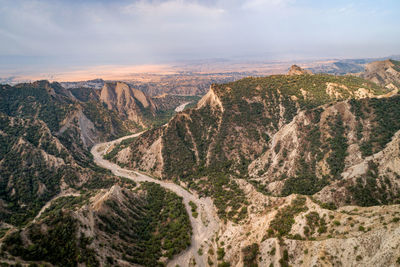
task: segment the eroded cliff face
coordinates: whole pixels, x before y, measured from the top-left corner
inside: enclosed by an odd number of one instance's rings
[[[296,126],[301,120],[305,120],[304,125],[316,123],[311,121],[312,117],[319,122],[319,114],[308,114],[314,109],[318,112],[317,107],[321,105],[322,112],[325,108],[323,104],[348,99],[361,99],[381,95],[387,90],[363,80],[353,77],[338,77],[326,75],[301,75],[273,76],[262,78],[249,78],[225,85],[213,85],[209,91],[199,102],[196,108],[179,113],[164,127],[140,137],[129,150],[132,155],[139,151],[146,151],[147,158],[156,151],[159,155],[160,147],[162,156],[151,156],[157,164],[146,165],[136,156],[129,157],[126,149],[123,153],[124,163],[146,170],[156,168],[163,178],[186,176],[195,173],[200,169],[213,167],[218,168],[224,166],[238,175],[245,175],[248,171],[247,166],[253,161],[260,157],[259,161],[266,157],[272,157],[271,148],[286,142],[291,153],[285,164],[290,170],[278,170],[275,175],[280,175],[284,172],[289,172],[285,175],[294,175],[296,169],[288,167],[295,164],[294,157],[297,161],[300,151],[291,149],[298,141],[290,141],[290,138],[305,139],[304,130]],[[337,107],[340,113],[329,107],[322,118],[325,129],[334,116],[351,116],[343,113],[350,108],[347,104],[342,104]],[[319,170],[318,177],[329,174],[329,170]],[[277,167],[285,159],[275,159],[273,166]],[[320,142],[324,142],[331,136],[327,132]],[[259,168],[252,168],[251,174],[261,172]],[[278,138],[285,138],[289,141],[279,141]],[[320,163],[319,168],[325,169],[324,164]],[[159,142],[152,146],[153,141]],[[295,122],[291,121],[296,117]],[[329,154],[324,155],[328,158]]]
[[[125,144],[110,148],[109,152],[115,151],[115,156],[111,159],[120,165],[146,172],[158,177],[162,177],[163,165],[163,157],[162,152],[163,146],[162,137],[165,127],[161,127],[163,128],[149,130],[143,133],[143,138],[134,138],[131,140],[127,140],[127,143]]]
[[[180,197],[156,184],[152,183],[137,184],[127,179],[113,177],[105,187],[96,190],[75,192],[67,196],[61,196],[53,201],[34,222],[21,229],[13,229],[9,231],[3,240],[3,250],[2,259],[8,259],[12,263],[16,262],[24,264],[35,262],[58,265],[75,265],[80,264],[102,266],[113,264],[120,266],[156,266],[166,262],[175,255],[183,251],[190,245],[191,227],[188,215]],[[36,249],[32,250],[33,245]]]
[[[399,147],[400,143],[400,97],[395,86],[383,87],[357,77],[300,74],[271,76],[264,78],[248,78],[224,85],[214,85],[198,104],[196,108],[180,112],[164,126],[150,131],[114,150],[113,160],[126,167],[148,171],[163,179],[170,179],[203,196],[209,196],[213,199],[221,224],[214,243],[203,246],[213,248],[206,252],[212,263],[228,262],[233,266],[269,265],[298,266],[323,265],[353,266],[362,265],[395,265],[400,247],[399,241],[400,161]]]
[[[146,96],[142,91],[132,88],[128,84],[121,82],[109,82],[105,83],[100,93],[100,100],[105,103],[110,110],[116,110],[119,114],[125,118],[141,125],[145,127],[145,121],[144,116],[155,116],[156,107],[150,97]]]
[[[54,136],[44,121],[32,118],[23,118],[13,117],[0,113],[1,131],[0,139],[1,145],[0,162],[1,192],[0,217],[3,222],[18,225],[26,223],[34,217],[45,203],[53,197],[72,188],[76,188],[81,186],[94,176],[91,164],[87,162],[86,155],[81,147],[68,147],[58,137]]]
[[[392,84],[399,86],[400,82],[400,61],[391,60],[377,61],[367,64],[364,72],[357,74],[361,77],[380,85],[385,86]]]
[[[399,96],[386,99],[370,99],[346,101],[300,113],[296,115],[292,122],[281,128],[272,139],[270,148],[262,155],[249,165],[249,176],[260,185],[264,185],[266,190],[275,195],[287,195],[292,193],[311,194],[323,202],[331,202],[339,206],[351,204],[370,205],[397,203],[400,193],[400,186],[397,178],[400,173],[398,168],[394,167],[399,159],[397,150],[399,126],[396,122],[398,114],[395,110],[399,102]],[[362,199],[371,193],[374,199],[372,203]]]
[[[248,217],[241,223],[237,224],[229,222],[221,228],[216,236],[218,240],[213,251],[224,251],[223,261],[228,262],[233,266],[247,266],[252,263],[261,266],[279,265],[308,266],[368,266],[372,265],[381,266],[395,266],[400,251],[399,244],[400,231],[398,205],[368,207],[348,206],[335,210],[330,210],[322,207],[310,198],[293,195],[279,198],[264,195],[258,192],[249,184],[241,182],[243,188],[249,201],[248,210]]]
[[[203,113],[213,117],[213,120],[219,120],[223,110],[222,103],[211,89],[199,102],[196,108],[188,111],[180,112],[165,125],[157,129],[153,129],[146,132],[138,138],[134,139],[130,144],[123,147],[115,148],[120,150],[112,160],[120,164],[133,168],[148,172],[159,177],[165,177],[165,171],[173,165],[181,163],[182,168],[194,169],[192,167],[184,165],[186,160],[192,159],[191,164],[199,164],[200,160],[199,154],[206,155],[206,162],[211,158],[211,148],[205,148],[201,151],[196,147],[196,143],[200,139],[212,141],[212,137],[214,134],[214,124],[208,125],[198,120],[198,124],[193,124],[192,114],[201,120],[201,116],[197,113]],[[188,153],[188,157],[182,160],[182,153]],[[181,141],[191,147],[182,146]],[[184,134],[185,131],[189,136],[178,136]],[[175,150],[181,151],[178,154]],[[166,161],[163,159],[166,155]]]
[[[353,75],[364,78],[364,79],[368,80],[385,87],[392,92],[387,93],[390,94],[397,94],[398,90],[400,86],[400,61],[388,59],[389,60],[370,62],[372,63],[367,64],[364,71],[359,73],[353,74]]]
[[[308,70],[306,70],[296,65],[292,65],[289,70],[287,74],[288,75],[302,75],[307,74],[311,75],[312,73],[312,71]]]
[[[214,91],[212,87],[211,87],[207,94],[201,99],[197,105],[196,109],[200,109],[205,107],[206,106],[207,106],[218,109],[222,112],[224,111],[224,108],[221,101]]]
[[[0,216],[3,221],[16,225],[21,225],[32,219],[45,203],[53,197],[71,189],[83,186],[91,178],[105,175],[97,173],[89,151],[93,144],[103,141],[117,138],[135,128],[129,128],[117,117],[116,113],[105,108],[97,101],[88,100],[85,102],[74,96],[71,91],[65,89],[57,83],[50,83],[46,81],[38,81],[33,83],[19,84],[15,86],[0,85],[0,162],[1,170],[0,175],[1,207]]]

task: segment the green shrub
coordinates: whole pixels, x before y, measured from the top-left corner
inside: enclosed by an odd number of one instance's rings
[[[197,206],[194,202],[190,201],[189,200],[189,204],[191,207],[192,216],[195,218],[196,218],[198,217]]]
[[[258,266],[257,262],[257,258],[260,253],[259,249],[259,245],[256,243],[251,244],[253,245],[246,246],[246,247],[242,249],[244,266],[249,267],[256,267]]]
[[[84,263],[88,266],[97,266],[98,262],[92,249],[88,248],[91,242],[83,233],[79,238],[77,231],[77,221],[70,214],[59,211],[46,219],[44,222],[48,227],[47,231],[43,233],[40,226],[36,224],[29,226],[28,230],[30,239],[32,244],[26,247],[23,243],[19,232],[15,232],[6,238],[4,242],[6,250],[15,256],[18,256],[25,260],[32,261],[47,261],[54,264],[66,266],[77,266],[78,263]]]
[[[294,223],[294,216],[298,214],[307,210],[308,208],[305,206],[306,198],[302,196],[298,196],[292,200],[291,204],[279,210],[270,224],[268,232],[270,236],[274,236],[281,237],[289,234],[291,228]]]
[[[217,249],[217,259],[219,260],[223,260],[224,256],[225,256],[225,252],[224,248],[221,247]]]

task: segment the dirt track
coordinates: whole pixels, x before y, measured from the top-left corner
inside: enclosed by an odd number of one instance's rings
[[[219,228],[218,216],[217,215],[212,200],[209,198],[201,198],[176,184],[155,179],[141,173],[135,171],[124,169],[117,165],[104,159],[103,156],[111,146],[127,138],[139,136],[142,133],[138,133],[133,135],[127,136],[108,142],[95,145],[91,151],[95,162],[100,166],[111,170],[113,174],[131,179],[137,182],[145,182],[143,181],[153,182],[159,184],[165,188],[170,190],[182,197],[187,211],[189,215],[193,231],[191,246],[186,250],[172,259],[168,264],[168,266],[189,266],[190,259],[194,258],[196,262],[196,266],[207,266],[207,261],[206,252],[201,256],[197,253],[200,247],[205,252],[208,250],[208,246],[205,242],[209,244],[213,244],[212,240]],[[189,201],[195,202],[198,207],[199,216],[196,218],[192,217],[191,208],[189,205]]]

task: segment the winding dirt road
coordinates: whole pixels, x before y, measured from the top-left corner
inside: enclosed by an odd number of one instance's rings
[[[109,169],[114,175],[125,177],[137,182],[142,182],[146,181],[156,183],[174,192],[183,198],[184,204],[189,215],[193,231],[191,245],[188,249],[176,256],[170,261],[168,262],[168,266],[189,266],[190,262],[194,259],[196,263],[196,266],[207,266],[207,260],[206,253],[199,255],[198,250],[200,249],[205,252],[208,250],[209,246],[213,246],[214,242],[211,241],[219,229],[218,217],[215,210],[212,200],[209,198],[201,198],[176,184],[155,179],[141,173],[135,171],[124,169],[117,165],[104,159],[103,156],[109,148],[125,139],[138,136],[143,133],[138,133],[133,135],[127,136],[108,142],[95,145],[91,151],[95,162],[100,166]],[[198,207],[199,216],[196,218],[192,217],[191,208],[189,205],[189,201],[194,202]]]

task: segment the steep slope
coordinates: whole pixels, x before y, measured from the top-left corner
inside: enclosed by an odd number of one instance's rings
[[[72,183],[74,178],[74,166],[67,167],[67,164],[74,163],[73,159],[69,152],[51,133],[46,124],[38,120],[10,117],[0,113],[0,120],[1,134],[0,138],[1,150],[0,157],[1,197],[2,201],[1,206],[1,219],[9,223],[16,224],[22,223],[29,217],[35,215],[41,207],[47,201],[53,196],[60,192],[60,183]]]
[[[400,61],[388,59],[389,60],[371,62],[365,66],[365,71],[360,73],[359,76],[366,79],[383,86],[386,86],[390,84],[395,84],[398,88],[400,84]]]
[[[148,172],[162,178],[176,180],[206,196],[213,196],[221,218],[240,221],[245,215],[246,198],[235,177],[247,177],[249,173],[248,167],[251,162],[267,158],[269,154],[276,154],[281,150],[274,140],[279,136],[279,132],[292,122],[295,117],[325,104],[350,99],[358,99],[385,93],[386,89],[359,78],[348,76],[339,77],[327,75],[281,75],[262,78],[246,78],[233,83],[212,86],[209,92],[199,102],[196,108],[177,114],[166,126],[147,132],[141,136],[127,141],[113,149],[106,157],[124,166]],[[264,173],[259,170],[255,163],[251,165],[250,172],[253,176],[250,182],[258,186],[260,190],[269,190],[277,194],[282,194],[282,180],[275,190],[266,186],[278,179],[296,178],[297,167],[300,163],[301,155],[306,152],[306,148],[298,153],[292,164],[291,169],[276,169],[276,166],[282,167],[286,157],[294,149],[289,147],[287,152],[280,152],[285,156],[271,167],[267,178],[260,178]],[[314,181],[312,177],[308,178],[317,189],[302,193],[312,194],[322,189],[328,182],[320,176]],[[331,181],[344,170],[339,167],[328,168],[327,173],[332,176],[327,180]],[[336,149],[341,152],[339,144],[334,143],[331,149]],[[309,136],[304,130],[299,130],[300,134],[305,134],[305,138]],[[320,154],[329,157],[328,149]],[[339,139],[331,142],[341,142],[340,136],[333,136]],[[291,138],[302,138],[294,133]],[[333,164],[335,157],[327,161]],[[330,117],[326,122],[334,122]],[[314,153],[311,157],[318,157]]]
[[[364,208],[353,206],[348,206],[335,210],[323,208],[308,197],[292,195],[284,198],[269,197],[255,191],[248,184],[245,188],[249,200],[248,211],[248,218],[239,224],[228,223],[218,235],[217,250],[219,259],[218,263],[229,262],[231,266],[372,266],[394,266],[398,265],[400,251],[399,247],[400,227],[399,205]],[[212,256],[216,251],[207,251],[208,255]]]
[[[302,69],[302,68],[296,65],[292,65],[289,70],[287,74],[288,75],[300,75],[307,74],[311,74],[313,73],[309,70]]]
[[[43,120],[48,126],[54,135],[63,135],[67,130],[74,132],[69,135],[75,135],[80,136],[81,142],[89,146],[98,141],[103,140],[112,139],[128,133],[130,129],[117,117],[115,113],[106,109],[99,102],[90,102],[83,104],[68,90],[65,89],[57,83],[50,83],[46,81],[39,81],[37,82],[17,85],[13,87],[6,85],[1,85],[0,90],[0,111],[10,116],[26,117]],[[92,141],[89,137],[94,138]]]
[[[68,89],[74,97],[78,100],[82,102],[87,102],[92,100],[99,101],[99,92],[101,91],[94,89],[96,88],[82,87],[73,87],[75,88],[70,88]]]
[[[188,110],[175,116],[166,126],[154,131],[155,135],[148,133],[132,143],[130,149],[134,155],[139,146],[146,150],[162,137],[158,150],[162,148],[163,162],[155,162],[154,166],[142,167],[148,171],[156,165],[163,165],[162,175],[169,178],[180,176],[181,179],[199,170],[199,168],[225,165],[228,169],[233,170],[237,173],[246,172],[248,163],[260,155],[268,146],[271,138],[282,126],[291,122],[300,109],[313,108],[326,103],[352,98],[360,98],[383,93],[384,89],[364,80],[354,77],[338,77],[326,75],[306,75],[284,76],[279,75],[262,78],[248,78],[232,83],[212,86],[208,94],[200,101],[195,109]],[[132,160],[128,158],[122,163],[138,165],[136,160]],[[145,138],[151,138],[150,142],[146,142]],[[143,146],[141,143],[149,144]]]
[[[244,179],[235,179],[239,192],[228,196],[218,191],[212,191],[214,202],[218,209],[223,201],[230,210],[227,216],[229,220],[221,224],[220,231],[216,234],[215,241],[207,241],[203,243],[205,249],[199,250],[199,254],[207,256],[209,265],[218,264],[236,266],[300,266],[320,265],[349,266],[394,266],[399,262],[400,244],[400,214],[398,205],[365,207],[345,206],[337,209],[331,204],[324,203],[312,197],[296,196],[279,197],[269,196],[257,183],[253,185]],[[371,108],[368,112],[381,114],[375,117],[367,113],[364,119],[358,118],[361,124],[366,119],[371,118],[368,123],[376,129],[375,123],[390,125],[398,120],[395,113],[398,106],[398,97],[384,99],[363,99],[361,104],[355,100],[348,102],[340,102],[306,112],[301,116],[316,119],[318,114],[328,117],[332,113],[344,113],[349,118],[349,113],[361,114],[367,106]],[[372,139],[366,135],[362,137],[364,143],[372,143],[373,151],[378,151],[386,144],[387,148],[375,158],[378,164],[384,163],[380,169],[389,174],[388,168],[398,173],[399,149],[398,132],[388,144],[386,138],[397,130],[383,127],[382,135],[377,135]],[[360,192],[363,200],[373,200],[382,190],[381,184],[378,178],[378,187],[370,186],[365,191],[362,184],[355,186],[355,192]],[[239,216],[230,217],[236,207],[230,201],[244,197],[245,209],[241,208]],[[222,183],[225,188],[229,188],[232,182],[227,179],[214,180],[214,174],[208,173],[208,178],[213,182]],[[334,193],[337,188],[333,186],[321,194],[322,196]],[[381,117],[383,110],[388,112],[388,121]],[[376,204],[387,204],[390,202],[379,202],[383,199],[378,196]],[[307,125],[319,125],[318,121],[309,121]],[[386,188],[383,192],[391,196],[391,191]],[[218,215],[223,218],[224,213],[219,210]],[[317,139],[312,133],[309,140]],[[303,128],[305,136],[310,132]],[[204,186],[206,176],[201,178]],[[345,128],[338,125],[339,131]],[[336,123],[336,119],[332,119],[332,124]],[[373,176],[376,170],[371,169]],[[345,124],[348,118],[343,118]],[[336,185],[334,180],[330,185]],[[388,102],[382,105],[382,101]],[[326,107],[330,109],[322,111]]]
[[[116,110],[119,115],[140,125],[145,126],[146,122],[146,117],[155,117],[156,107],[151,98],[145,95],[142,91],[132,88],[128,84],[120,82],[108,82],[102,87],[100,94],[100,100],[106,104],[109,110]]]
[[[248,78],[233,83],[212,86],[210,90],[199,102],[196,108],[179,113],[165,126],[146,132],[140,137],[128,139],[110,149],[106,157],[125,167],[146,171],[164,179],[169,179],[203,196],[211,196],[222,224],[213,244],[204,243],[209,263],[236,266],[297,266],[330,265],[347,266],[394,265],[398,262],[400,234],[398,204],[400,200],[400,156],[399,152],[400,116],[400,97],[395,89],[386,88],[356,77],[300,74],[259,78]]]
[[[29,84],[20,84],[13,87],[6,85],[0,85],[0,102],[1,136],[0,141],[1,151],[0,155],[1,175],[1,217],[5,222],[17,225],[26,223],[36,215],[43,205],[53,197],[70,189],[82,187],[89,180],[105,176],[93,163],[91,155],[88,149],[96,142],[113,138],[129,133],[128,129],[116,115],[105,108],[99,103],[80,103],[70,92],[56,83],[50,83],[46,81],[41,81]]]
[[[162,125],[168,122],[176,112],[175,109],[186,102],[190,106],[194,106],[200,98],[199,96],[172,95],[164,94],[159,96],[150,98],[146,97],[153,104],[155,108],[150,108],[154,111],[149,112],[139,106],[126,104],[125,107],[118,108],[116,105],[110,105],[111,112],[119,115],[126,127],[134,131],[139,128],[150,128]],[[82,87],[75,87],[68,89],[76,99],[85,104],[83,105],[99,105],[105,103],[100,99],[102,92],[104,97],[109,94],[103,91],[92,88]],[[139,126],[135,121],[127,119],[124,110],[128,110],[128,113],[132,114],[136,114],[133,119],[142,123]],[[122,115],[119,111],[119,109],[123,110]],[[126,100],[125,96],[121,97]]]
[[[10,258],[17,257],[17,262],[46,262],[58,265],[73,266],[83,263],[87,266],[105,266],[109,265],[130,266],[137,264],[144,266],[161,266],[175,255],[188,247],[190,243],[191,229],[190,222],[181,198],[174,194],[153,183],[147,183],[137,186],[133,181],[121,180],[112,186],[96,192],[89,192],[76,197],[65,197],[57,199],[42,215],[36,223],[30,225],[22,230],[18,230],[8,233],[4,239],[5,254]]]
[[[292,193],[306,194],[310,195],[320,191],[315,197],[324,202],[331,202],[338,206],[351,203],[363,206],[378,205],[396,203],[400,200],[400,185],[397,178],[400,173],[400,169],[396,166],[399,159],[397,152],[400,114],[397,110],[400,105],[400,96],[395,96],[390,98],[353,100],[325,106],[299,113],[290,124],[284,126],[275,134],[271,142],[271,148],[249,165],[250,177],[254,178],[253,182],[264,188],[268,192],[278,195],[288,195]]]
[[[327,205],[310,197],[291,195],[287,197],[275,197],[266,195],[243,179],[237,179],[237,183],[246,197],[246,203],[245,215],[241,221],[221,223],[219,230],[213,239],[203,241],[197,253],[207,259],[208,265],[220,264],[222,266],[228,265],[235,266],[264,266],[275,265],[288,266],[292,265],[297,266],[324,265],[353,266],[363,265],[392,266],[399,261],[399,230],[400,214],[398,205],[384,206],[378,206],[367,208],[348,206],[335,210],[331,205]],[[193,261],[188,258],[186,262],[178,262],[183,266],[193,266]],[[130,171],[118,169],[120,174],[129,175]],[[192,214],[197,213],[198,207],[192,204]],[[220,195],[213,200],[217,207]],[[199,217],[204,217],[203,211],[199,210]],[[235,199],[240,196],[236,194],[229,199]],[[227,181],[223,181],[225,186],[229,185]],[[169,182],[159,181],[162,185]],[[202,261],[196,262],[202,266]],[[169,184],[174,187],[180,186]],[[387,156],[392,157],[393,153]]]
[[[138,186],[132,181],[115,176],[95,164],[89,150],[98,141],[119,137],[133,129],[139,129],[138,125],[131,121],[123,122],[114,111],[103,106],[94,90],[67,90],[57,84],[41,81],[30,84],[21,84],[14,87],[4,85],[0,89],[0,235],[1,248],[0,261],[12,264],[49,264],[71,266],[82,264],[89,266],[113,264],[121,266],[131,266],[137,264],[148,266],[162,265],[189,246],[191,241],[191,226],[187,212],[181,198],[155,184],[147,183]]]
[[[20,84],[15,86],[1,85],[0,90],[0,114],[2,121],[1,130],[2,137],[1,142],[2,190],[1,197],[3,201],[4,212],[1,217],[5,219],[12,209],[14,214],[6,221],[17,224],[24,223],[35,215],[48,200],[71,187],[81,185],[96,174],[96,169],[89,151],[93,144],[103,141],[117,138],[132,132],[140,131],[143,127],[128,119],[123,121],[117,112],[104,107],[96,90],[87,88],[74,88],[69,90],[65,89],[57,83],[50,83],[44,80],[32,83]],[[133,93],[141,100],[137,105],[148,105],[147,108],[154,109],[151,100],[147,101],[143,94],[129,89]]]
[[[83,190],[88,187],[97,188],[97,183],[102,184],[104,179],[111,179],[110,174],[100,169],[91,162],[89,156],[83,158],[76,154],[74,149],[67,147],[56,137],[52,133],[46,124],[42,120],[11,117],[0,113],[0,185],[1,206],[0,213],[1,221],[14,225],[24,225],[36,216],[42,207],[50,200],[57,195],[76,190]]]
[[[204,240],[197,253],[207,258],[209,265],[217,264],[239,266],[297,265],[391,266],[398,261],[400,242],[398,203],[400,199],[400,156],[399,152],[400,132],[400,98],[395,87],[386,88],[360,78],[349,76],[312,75],[300,73],[296,75],[279,75],[260,78],[246,78],[233,83],[212,86],[195,108],[180,112],[165,125],[149,130],[139,136],[127,139],[110,147],[105,157],[127,168],[138,169],[168,180],[165,184],[180,185],[193,194],[212,197],[221,224],[215,238]],[[168,191],[130,185],[105,171],[97,178],[93,179],[90,170],[86,169],[89,179],[67,186],[81,190],[83,201],[71,197],[53,201],[56,207],[65,206],[64,211],[58,214],[46,212],[34,223],[21,231],[7,230],[5,238],[7,259],[25,262],[42,260],[53,263],[61,259],[44,256],[43,251],[49,250],[48,244],[71,243],[72,252],[52,251],[51,255],[57,255],[76,263],[79,259],[87,264],[107,263],[117,265],[142,264],[152,266],[185,248],[189,230],[186,226],[183,212],[177,220],[172,219],[180,209],[180,202],[167,200]],[[160,240],[171,232],[182,238],[174,241]],[[61,118],[61,127],[45,130],[55,137],[65,124]],[[141,217],[150,220],[148,231],[142,231]],[[202,218],[201,207],[192,206],[192,213]],[[41,142],[32,149],[48,152]],[[68,233],[69,239],[62,234],[60,243],[53,233]],[[81,95],[74,93],[82,99],[91,99],[91,94]],[[83,161],[73,157],[71,152],[71,158],[81,167]],[[20,116],[22,108],[9,116]],[[59,225],[67,225],[69,230],[64,230]],[[148,200],[149,192],[157,192]],[[179,248],[171,249],[171,242]],[[6,207],[23,204],[16,202]],[[169,215],[157,216],[165,211]],[[183,226],[178,227],[175,222],[181,222]],[[59,96],[68,93],[60,90]],[[130,172],[121,169],[121,174]],[[13,134],[5,129],[8,136]]]

